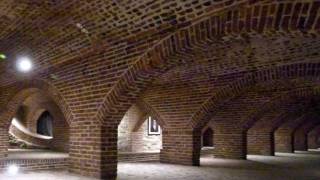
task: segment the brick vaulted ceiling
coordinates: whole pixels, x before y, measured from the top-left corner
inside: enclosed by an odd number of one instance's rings
[[[89,56],[103,52],[112,54],[119,53],[120,55],[131,48],[137,48],[131,59],[140,54],[139,49],[143,49],[155,43],[160,39],[168,34],[173,32],[177,29],[190,25],[194,21],[211,13],[213,9],[220,9],[225,6],[236,3],[223,1],[197,0],[168,1],[166,0],[94,0],[46,0],[42,1],[32,0],[5,0],[0,2],[1,11],[0,16],[1,29],[0,34],[0,49],[9,56],[9,61],[13,60],[20,55],[27,55],[33,57],[40,69],[44,69],[60,65],[64,63],[70,63]],[[110,55],[106,55],[106,60],[110,59]],[[130,64],[130,62],[120,62],[123,64]]]
[[[70,108],[79,116],[95,116],[97,108],[101,108],[102,100],[108,99],[107,95],[117,94],[117,83],[122,88],[121,83],[125,73],[130,74],[130,69],[140,68],[140,63],[146,66],[156,66],[159,70],[160,74],[153,83],[150,91],[158,92],[159,88],[165,97],[171,97],[165,93],[169,91],[170,87],[178,86],[184,94],[191,85],[205,87],[202,93],[208,96],[217,86],[214,82],[221,77],[221,84],[227,83],[242,73],[248,73],[259,69],[275,67],[297,63],[313,63],[318,62],[320,45],[319,36],[320,19],[319,14],[320,1],[310,0],[286,0],[282,1],[268,0],[115,0],[52,0],[48,1],[30,0],[2,0],[0,4],[0,51],[8,55],[7,61],[0,62],[0,85],[6,86],[17,80],[24,78],[40,78],[54,85],[63,96]],[[17,57],[26,55],[31,57],[36,65],[35,70],[31,73],[23,76],[16,73],[14,62]],[[206,99],[204,95],[197,105]],[[169,58],[156,59],[163,55]],[[150,56],[157,60],[149,60]],[[148,90],[144,97],[148,98]],[[188,96],[191,100],[194,96]]]

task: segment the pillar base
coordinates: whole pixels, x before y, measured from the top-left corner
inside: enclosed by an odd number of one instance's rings
[[[166,129],[168,130],[163,130],[163,149],[161,149],[160,154],[160,162],[165,163],[179,164],[186,165],[199,166],[200,164],[201,139],[201,133],[199,130],[171,129]]]
[[[103,180],[116,180],[117,178],[117,174],[107,173],[93,172],[80,170],[78,169],[69,168],[69,172],[76,174],[82,175],[82,176],[95,178]]]
[[[293,139],[290,133],[277,133],[279,134],[275,134],[275,150],[276,152],[289,153],[294,153],[293,144]]]
[[[163,163],[177,164],[193,166],[200,166],[200,158],[194,157],[193,156],[192,152],[171,151],[165,150],[162,149],[160,152],[160,162]]]
[[[233,159],[246,159],[246,137],[244,133],[240,133],[238,134],[215,134],[215,143],[214,156],[218,158]]]
[[[248,154],[257,155],[272,156],[276,155],[274,153],[274,141],[273,134],[268,132],[257,131],[251,132],[249,130],[248,137]]]

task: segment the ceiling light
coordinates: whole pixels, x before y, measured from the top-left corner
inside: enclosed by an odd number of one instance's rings
[[[32,63],[30,59],[26,57],[22,57],[21,59],[20,57],[17,61],[17,65],[16,63],[17,67],[17,69],[22,72],[27,72],[31,70],[32,68]]]

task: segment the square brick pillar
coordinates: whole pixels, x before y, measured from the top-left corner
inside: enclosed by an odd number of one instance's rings
[[[117,126],[103,126],[93,122],[82,122],[75,125],[70,128],[70,154],[69,171],[86,176],[109,180],[116,179],[117,175]]]
[[[214,154],[216,158],[237,159],[246,159],[246,134],[243,132],[235,130],[234,131],[224,132],[214,129],[215,135],[214,133],[215,141],[215,145]]]
[[[249,131],[247,136],[247,140],[248,154],[260,155],[273,156],[274,156],[274,138],[273,134],[269,132],[257,131]]]
[[[299,133],[295,135],[294,138],[294,150],[303,151],[308,151],[308,142],[307,135],[303,133]]]
[[[317,134],[309,134],[308,137],[308,148],[311,149],[315,149],[319,148],[319,145],[317,143]]]
[[[189,165],[199,166],[200,164],[201,139],[201,132],[197,130],[197,131],[177,129],[172,129],[168,130],[164,129],[162,134],[163,140],[163,149],[161,149],[160,156],[160,162],[165,163],[167,163]]]
[[[3,158],[8,156],[9,140],[9,135],[8,128],[4,127],[0,127],[0,158]]]
[[[275,151],[277,152],[292,153],[294,152],[294,148],[293,146],[294,142],[293,141],[293,137],[291,133],[285,132],[278,132],[276,133],[275,134]]]

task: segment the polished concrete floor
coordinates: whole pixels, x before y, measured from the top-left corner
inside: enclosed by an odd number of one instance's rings
[[[217,159],[207,156],[201,158],[201,166],[197,167],[155,163],[119,163],[118,170],[118,179],[123,180],[195,180],[248,180],[255,179],[262,180],[320,180],[320,152],[316,151],[311,152],[296,152],[295,154],[277,153],[275,157],[249,155],[247,161],[243,160],[233,160]],[[0,179],[29,180],[85,180],[94,179],[79,176],[69,173],[66,171],[41,171],[37,172],[21,172],[14,176],[3,173],[0,175]]]

